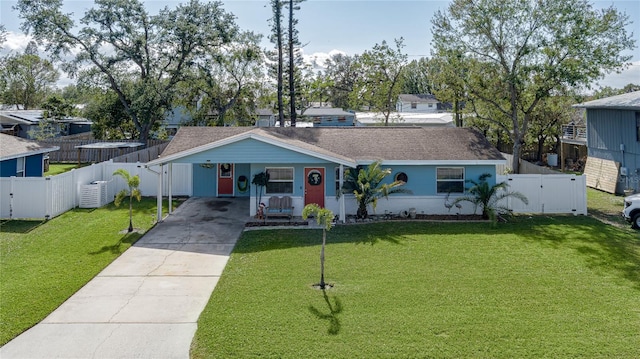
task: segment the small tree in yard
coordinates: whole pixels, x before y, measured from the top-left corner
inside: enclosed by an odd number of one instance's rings
[[[505,205],[499,203],[510,196],[516,198],[528,205],[528,198],[519,192],[511,192],[507,190],[509,186],[507,182],[503,182],[490,186],[487,180],[492,175],[488,173],[484,173],[479,177],[478,181],[470,180],[465,181],[474,185],[467,189],[469,195],[460,197],[454,200],[453,205],[464,201],[474,203],[474,211],[479,206],[482,210],[482,215],[483,219],[489,219],[495,223],[501,215],[509,213],[509,208]]]
[[[127,182],[128,189],[124,189],[117,193],[115,198],[114,203],[118,208],[125,197],[129,197],[129,223],[128,232],[133,232],[132,217],[132,204],[133,198],[137,199],[138,203],[141,199],[141,192],[139,189],[140,179],[138,175],[132,176],[126,170],[122,169],[118,169],[112,174],[115,176],[120,176]]]
[[[305,206],[302,213],[302,217],[306,220],[310,216],[315,216],[318,224],[323,226],[323,231],[321,251],[320,257],[321,269],[321,277],[319,285],[320,289],[324,290],[326,286],[324,279],[324,266],[325,254],[326,236],[326,232],[331,229],[334,216],[332,211],[321,207],[314,203]]]
[[[411,191],[401,188],[406,182],[400,181],[395,181],[391,183],[382,183],[385,178],[391,173],[391,169],[382,169],[380,161],[376,161],[365,168],[359,169],[348,169],[345,173],[345,178],[341,193],[345,194],[350,193],[354,194],[355,198],[358,203],[357,218],[368,218],[368,212],[367,207],[370,203],[375,211],[378,199],[383,197],[388,198],[389,194],[400,193],[411,193]]]

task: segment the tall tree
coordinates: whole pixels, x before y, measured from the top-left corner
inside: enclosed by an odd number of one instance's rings
[[[244,32],[239,34],[229,43],[205,55],[193,73],[193,78],[181,87],[185,104],[194,115],[195,124],[222,126],[230,122],[226,119],[229,113],[234,114],[233,119],[247,119],[256,107],[257,89],[260,85],[259,81],[262,76],[264,60],[260,45],[261,36],[250,32]]]
[[[127,139],[139,137],[136,128],[115,91],[107,89],[94,95],[83,111],[83,116],[92,121],[91,128],[94,138],[106,140]]]
[[[423,57],[417,60],[413,60],[407,64],[403,70],[403,77],[401,93],[406,94],[433,94],[431,75],[429,69],[429,60]]]
[[[43,43],[55,59],[64,63],[66,71],[73,75],[77,75],[81,68],[88,66],[115,92],[135,126],[141,141],[145,142],[151,130],[163,119],[166,112],[172,108],[173,97],[178,83],[184,79],[187,69],[205,49],[227,43],[236,30],[232,15],[224,12],[219,2],[201,3],[197,0],[192,0],[173,9],[165,8],[156,15],[149,15],[140,0],[95,0],[95,7],[88,10],[80,21],[81,27],[74,22],[72,15],[62,13],[62,0],[19,0],[16,7],[24,21],[22,27],[25,32],[32,32],[35,38]],[[73,55],[72,60],[66,60],[65,55]]]
[[[402,53],[403,43],[403,38],[395,40],[395,49],[390,46],[384,41],[380,44],[376,44],[372,50],[368,50],[363,53],[356,65],[356,69],[360,74],[356,81],[353,92],[350,97],[351,102],[355,107],[366,106],[375,112],[380,112],[384,118],[383,123],[386,127],[389,123],[390,114],[395,110],[398,97],[402,88],[402,73],[407,60],[407,55]]]
[[[350,56],[345,54],[338,53],[327,59],[325,63],[326,69],[324,73],[324,80],[327,84],[329,95],[329,101],[333,107],[346,109],[350,107],[349,95],[353,92],[359,73],[356,65],[359,60],[359,55]]]
[[[480,102],[494,109],[510,122],[506,127],[499,119],[483,116],[488,121],[492,121],[509,133],[514,144],[512,169],[517,173],[523,144],[529,129],[529,122],[533,112],[543,99],[549,97],[554,90],[573,87],[587,86],[607,72],[621,69],[631,56],[623,55],[624,50],[633,48],[635,43],[631,36],[626,33],[625,27],[628,23],[628,16],[612,7],[597,11],[585,0],[538,0],[507,1],[497,0],[454,0],[445,12],[438,11],[432,20],[434,55],[443,59],[442,63],[453,66],[462,63],[466,70],[464,80],[470,101]],[[462,60],[455,59],[461,55]]]
[[[276,47],[275,52],[276,57],[275,72],[277,84],[277,99],[278,119],[281,127],[284,127],[284,113],[283,90],[283,31],[282,27],[283,11],[283,1],[279,0],[271,0],[271,4],[273,15],[270,20],[272,33],[270,37],[271,42],[275,44]]]
[[[0,74],[5,84],[5,90],[2,96],[3,103],[14,105],[18,108],[27,109],[38,107],[47,95],[52,89],[59,77],[59,72],[50,61],[42,58],[38,55],[37,46],[34,42],[30,42],[22,54],[18,54],[10,55],[5,58],[3,66],[0,69]]]
[[[300,9],[299,4],[305,0],[288,0],[288,31],[287,35],[288,45],[288,77],[290,116],[291,126],[295,128],[297,115],[296,108],[296,75],[297,71],[296,64],[296,47],[300,46],[298,35],[298,31],[296,28],[298,21],[294,16],[294,11]]]

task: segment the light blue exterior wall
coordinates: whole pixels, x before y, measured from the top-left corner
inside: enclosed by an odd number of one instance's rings
[[[198,164],[193,164],[193,196],[198,197],[212,197],[217,196],[217,177],[215,164],[210,168],[206,168],[202,167]]]
[[[463,167],[465,180],[471,179],[477,181],[480,175],[485,173],[489,173],[493,176],[487,180],[491,186],[496,182],[496,169],[495,165],[475,165],[471,166],[449,165],[429,165],[417,166],[413,165],[391,166],[384,166],[383,164],[382,168],[389,168],[392,170],[391,175],[385,179],[385,183],[392,183],[398,173],[403,172],[407,175],[408,180],[403,188],[411,191],[411,194],[417,196],[430,196],[437,195],[436,180],[436,169],[439,167]],[[469,187],[466,183],[464,187]]]
[[[236,164],[235,167],[234,179],[235,187],[234,191],[237,197],[249,197],[251,194],[251,182],[252,178],[251,171],[251,164],[241,163],[243,164]],[[246,188],[245,192],[241,192],[238,183],[238,178],[243,175],[248,178],[248,185]]]
[[[294,172],[293,193],[287,194],[296,197],[303,197],[305,184],[304,171],[306,167],[320,167],[325,169],[325,197],[336,197],[336,187],[335,172],[339,165],[331,162],[252,139],[248,139],[183,158],[180,162],[193,162],[193,196],[217,196],[217,182],[216,163],[235,163],[235,196],[250,196],[255,195],[255,189],[251,183],[248,191],[241,193],[238,187],[238,177],[243,175],[249,178],[249,184],[256,174],[264,171],[268,167],[292,167]],[[467,166],[449,165],[383,165],[382,168],[391,168],[392,174],[385,180],[389,183],[393,181],[397,173],[402,172],[406,173],[408,177],[408,182],[404,188],[410,190],[414,196],[432,196],[437,195],[436,182],[436,167],[464,167],[465,179],[477,180],[482,173],[489,173],[493,176],[489,179],[490,184],[495,184],[496,169],[495,165],[471,165]],[[199,163],[206,163],[207,159],[214,166],[210,169],[201,167]],[[262,196],[283,195],[279,193],[265,194]]]

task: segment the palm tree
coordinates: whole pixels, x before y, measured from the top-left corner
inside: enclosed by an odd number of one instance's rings
[[[391,173],[391,169],[382,169],[380,161],[376,161],[365,168],[348,169],[345,173],[345,178],[341,193],[353,193],[358,203],[357,218],[368,218],[368,212],[367,207],[370,203],[374,212],[379,198],[388,198],[389,194],[400,193],[411,193],[411,191],[401,188],[406,182],[400,181],[395,181],[391,183],[382,183],[385,178]]]
[[[528,204],[528,198],[519,192],[511,192],[507,190],[509,186],[507,182],[503,182],[490,186],[487,180],[492,175],[488,173],[484,173],[479,177],[478,181],[470,180],[465,181],[474,185],[467,189],[468,195],[456,198],[453,202],[454,205],[464,201],[474,203],[474,212],[479,206],[482,210],[482,215],[483,219],[489,219],[495,222],[503,214],[509,213],[509,209],[503,200],[509,197],[512,197],[521,200],[524,204]]]
[[[129,197],[129,223],[128,232],[133,232],[132,217],[132,202],[133,198],[136,198],[138,202],[141,200],[141,192],[139,189],[140,179],[138,175],[132,176],[126,170],[122,169],[118,169],[112,174],[115,176],[120,176],[127,182],[128,189],[123,189],[117,193],[115,198],[114,203],[118,208],[124,198]]]
[[[318,224],[323,226],[323,233],[321,251],[320,257],[321,267],[321,277],[319,285],[320,289],[324,290],[326,286],[324,279],[324,268],[325,254],[326,236],[326,232],[331,229],[334,216],[332,211],[321,207],[314,203],[305,206],[302,213],[302,217],[306,220],[310,216],[315,216]]]

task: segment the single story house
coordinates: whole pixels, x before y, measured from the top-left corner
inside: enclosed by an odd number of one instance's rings
[[[440,102],[436,99],[435,95],[429,94],[400,94],[396,103],[396,112],[401,112],[434,113],[440,111],[439,106]]]
[[[355,126],[355,113],[346,111],[340,108],[326,107],[313,107],[305,110],[299,120],[312,122],[314,127]]]
[[[54,146],[42,145],[37,142],[18,137],[0,133],[0,177],[42,177],[44,173],[48,153],[59,150],[59,146]]]
[[[41,120],[43,120],[43,110],[11,110],[9,111],[0,111],[0,123],[4,133],[10,133],[26,139],[33,139],[32,133],[39,130]],[[73,135],[83,133],[90,132],[91,128],[92,122],[84,118],[68,117],[54,122],[54,130],[56,137],[61,136]]]
[[[288,196],[292,198],[295,216],[300,216],[305,204],[314,203],[332,210],[344,221],[346,214],[355,214],[357,207],[352,195],[336,197],[337,190],[341,187],[345,170],[381,161],[383,168],[390,168],[392,172],[387,181],[398,179],[406,182],[405,188],[412,193],[392,195],[388,200],[379,201],[376,213],[397,212],[413,209],[419,214],[447,214],[451,209],[444,206],[448,194],[455,196],[464,193],[466,179],[477,180],[482,173],[490,173],[495,184],[496,165],[503,165],[506,161],[499,151],[491,145],[481,133],[470,128],[378,127],[320,127],[316,128],[270,127],[265,128],[247,127],[181,127],[159,158],[146,164],[146,168],[160,166],[160,170],[149,168],[158,173],[167,172],[172,179],[172,163],[188,163],[192,165],[193,196],[251,197],[247,215],[256,214],[256,191],[251,183],[256,173],[269,172],[270,179],[261,200],[266,203],[271,196]],[[463,208],[463,212],[472,213],[473,209],[468,205]],[[163,188],[162,176],[158,176],[158,188]]]

